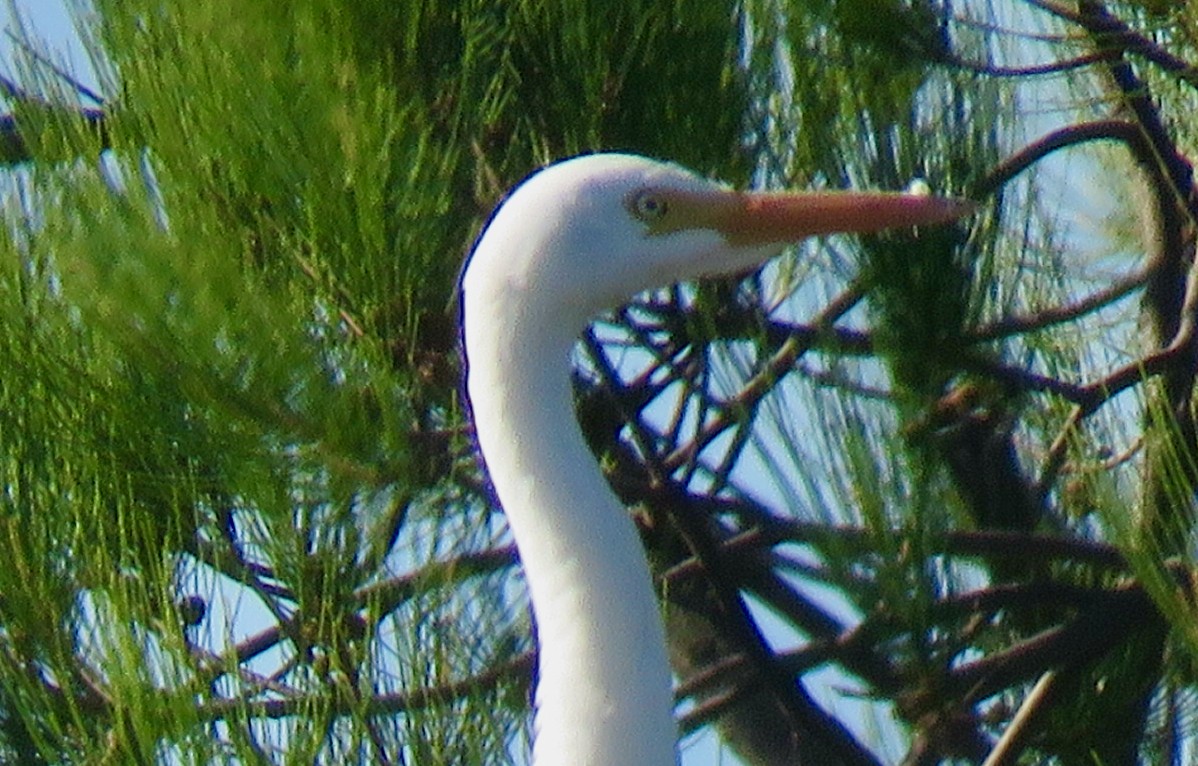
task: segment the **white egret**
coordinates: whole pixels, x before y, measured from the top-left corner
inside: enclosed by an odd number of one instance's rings
[[[538,626],[540,648],[533,756],[535,766],[669,766],[677,762],[670,673],[663,632],[646,558],[632,521],[605,482],[574,419],[569,363],[573,345],[594,315],[623,303],[640,291],[706,275],[735,272],[761,264],[792,242],[814,235],[946,222],[968,211],[966,203],[924,195],[844,192],[740,193],[675,166],[632,155],[595,154],[560,162],[533,174],[502,203],[476,244],[462,281],[462,313],[468,388],[479,446],[517,544]]]

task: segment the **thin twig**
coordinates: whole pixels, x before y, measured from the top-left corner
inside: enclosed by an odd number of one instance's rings
[[[963,338],[969,342],[985,342],[1028,333],[1076,320],[1095,311],[1116,303],[1144,285],[1147,278],[1146,272],[1140,271],[1117,280],[1106,287],[1067,305],[1044,308],[1028,315],[1004,317],[991,323],[979,326],[967,331]]]
[[[80,81],[73,75],[65,70],[27,42],[22,36],[16,35],[11,29],[6,29],[5,33],[11,42],[19,48],[34,61],[46,67],[78,93],[100,107],[105,105],[105,99]]]
[[[791,369],[800,357],[810,349],[816,335],[801,338],[793,335],[785,340],[760,371],[749,380],[734,398],[724,403],[721,411],[704,426],[690,443],[675,450],[661,461],[663,470],[669,472],[689,462],[712,442],[740,420],[741,415],[773,390],[778,380]],[[860,302],[865,294],[860,286],[854,285],[843,292],[829,303],[812,324],[818,331],[831,326]]]
[[[1075,124],[1051,131],[1000,162],[979,184],[975,194],[980,196],[994,192],[1018,175],[1049,155],[1061,149],[1095,141],[1113,140],[1123,143],[1137,154],[1136,149],[1145,150],[1149,144],[1140,127],[1132,121],[1117,119],[1108,119]]]
[[[1014,766],[1033,732],[1032,726],[1037,719],[1042,716],[1051,700],[1057,684],[1058,674],[1053,670],[1047,670],[1040,678],[1025,698],[1019,709],[984,762],[981,766]]]
[[[329,706],[335,714],[349,714],[363,712],[368,716],[387,716],[406,711],[421,710],[463,699],[476,698],[479,694],[496,690],[503,684],[516,680],[529,682],[536,660],[536,653],[531,649],[468,678],[400,693],[381,694],[364,701],[343,699],[341,695],[325,693],[296,696],[283,699],[251,700],[240,698],[226,698],[200,704],[197,713],[201,720],[222,720],[234,717],[275,719],[305,714],[321,703]]]
[[[976,74],[992,77],[1005,78],[1021,78],[1048,75],[1079,69],[1110,58],[1112,54],[1108,52],[1097,52],[1062,60],[1040,64],[1019,66],[1005,66],[973,61],[951,56],[940,60],[945,64]]]

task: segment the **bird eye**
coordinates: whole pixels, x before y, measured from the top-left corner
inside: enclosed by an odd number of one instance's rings
[[[651,223],[659,220],[667,213],[668,207],[666,201],[660,194],[650,190],[641,190],[633,194],[629,199],[628,206],[633,215],[644,222]]]

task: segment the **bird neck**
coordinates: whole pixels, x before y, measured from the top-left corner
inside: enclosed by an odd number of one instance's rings
[[[493,301],[494,311],[464,317],[469,393],[479,445],[518,547],[537,623],[540,648],[534,760],[535,766],[669,766],[676,763],[670,675],[663,631],[645,555],[634,524],[606,484],[575,420],[568,362],[575,337],[562,323],[535,321],[529,316],[502,316],[504,309],[520,301]]]

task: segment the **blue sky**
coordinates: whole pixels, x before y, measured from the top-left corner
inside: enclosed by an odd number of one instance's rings
[[[75,4],[60,0],[19,0],[13,4],[34,40],[45,43],[45,47],[55,52],[57,62],[76,75],[90,88],[96,84],[88,59],[75,33],[68,7]],[[0,58],[4,63],[4,71],[12,71],[14,44],[9,33],[16,31],[17,27],[10,5],[6,3],[0,6],[0,29],[5,33],[0,42]]]

